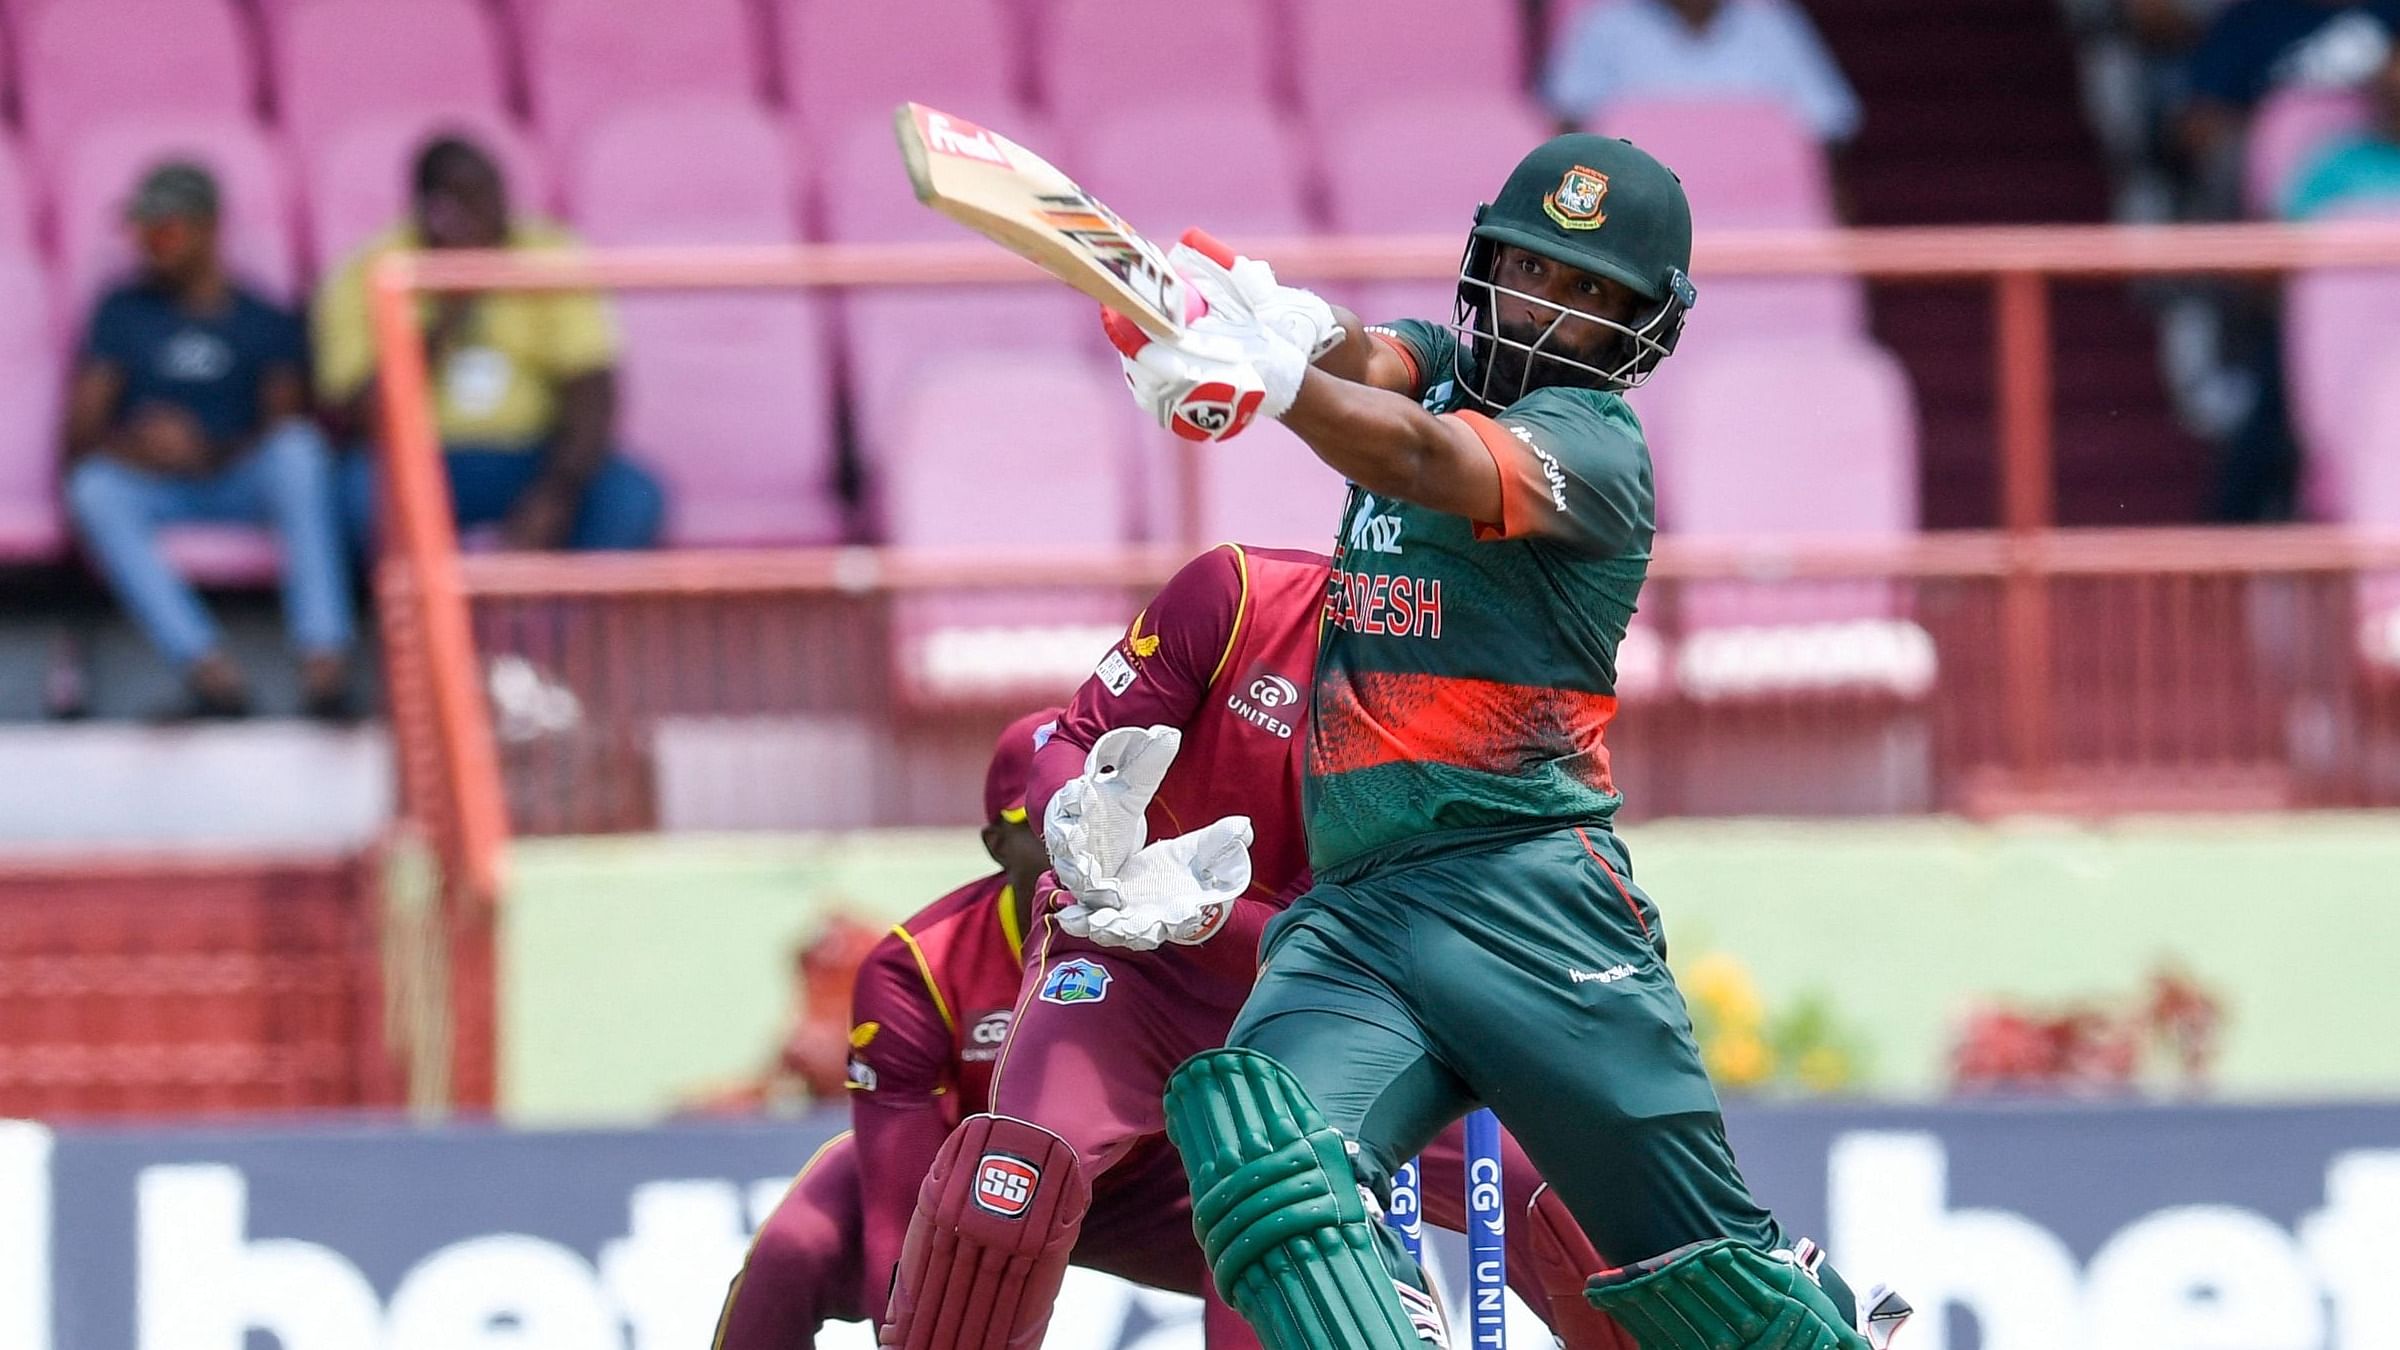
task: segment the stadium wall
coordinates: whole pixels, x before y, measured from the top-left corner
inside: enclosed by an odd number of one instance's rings
[[[283,1350],[683,1350],[703,1344],[750,1230],[782,1193],[790,1173],[841,1121],[833,1112],[782,1124],[682,1124],[637,1131],[542,1132],[349,1124],[197,1130],[67,1130],[0,1121],[0,1312],[0,1344],[12,1350],[242,1350],[269,1337]],[[1737,1107],[1727,1124],[1753,1187],[1795,1231],[1820,1237],[1855,1276],[1893,1280],[1922,1310],[1905,1343],[1927,1350],[2170,1350],[2377,1350],[2400,1341],[2390,1282],[2388,1216],[2400,1201],[2400,1109],[2385,1107],[2068,1106]],[[1199,1350],[1197,1304],[1075,1271],[1067,1281],[1046,1350]],[[817,1341],[831,1350],[872,1350],[864,1324],[838,1324]],[[1462,1269],[1458,1245],[1429,1232],[1437,1286]],[[1520,1306],[1511,1308],[1510,1342],[1548,1343]]]
[[[1679,970],[1717,951],[1739,959],[1770,1009],[1818,992],[1865,1053],[1855,1091],[1900,1099],[1929,1098],[1942,1088],[1948,1043],[1962,1011],[1984,995],[2041,1003],[2137,997],[2150,970],[2177,962],[2220,997],[2228,1011],[2216,1089],[2234,1099],[2400,1095],[2400,1043],[2374,1030],[2400,1024],[2400,986],[2388,979],[2388,953],[2400,949],[2400,822],[2387,815],[2305,815],[2132,818],[2097,826],[2049,821],[1856,823],[1662,822],[1628,830],[1639,880],[1661,904]],[[510,1120],[538,1123],[642,1120],[697,1090],[758,1068],[774,1052],[788,1013],[792,948],[838,907],[889,922],[988,867],[971,832],[934,830],[807,836],[633,837],[526,841],[515,847],[502,944],[502,1105]]]

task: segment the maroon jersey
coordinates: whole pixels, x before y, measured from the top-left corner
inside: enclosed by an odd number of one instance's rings
[[[1082,771],[1089,747],[1107,730],[1127,726],[1173,725],[1182,731],[1182,745],[1149,810],[1150,837],[1172,838],[1228,815],[1247,815],[1253,823],[1252,884],[1230,927],[1199,950],[1231,952],[1248,973],[1265,920],[1305,889],[1308,877],[1300,798],[1309,688],[1331,562],[1320,554],[1227,544],[1187,562],[1140,614],[1075,696],[1046,746],[1036,753],[1026,793],[1030,819],[1039,825],[1050,796]]]
[[[989,1110],[993,1074],[1008,1032],[1022,973],[1022,942],[1013,895],[1004,875],[994,874],[950,892],[893,929],[870,953],[859,970],[853,1000],[847,1084],[863,1188],[865,1287],[860,1305],[880,1321],[887,1291],[883,1284],[897,1260],[920,1184],[945,1137],[963,1116]]]

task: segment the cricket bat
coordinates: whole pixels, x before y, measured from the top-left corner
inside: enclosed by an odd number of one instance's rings
[[[894,120],[903,157],[919,200],[1025,258],[1130,320],[1153,340],[1172,341],[1207,308],[1205,303],[1168,264],[1162,251],[1051,164],[1007,138],[971,122],[913,102],[899,106]]]

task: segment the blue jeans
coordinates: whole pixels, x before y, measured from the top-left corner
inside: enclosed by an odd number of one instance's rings
[[[661,530],[665,507],[663,490],[651,474],[619,454],[611,454],[586,486],[567,545],[575,550],[632,550],[654,547]],[[457,524],[463,528],[503,521],[539,475],[545,458],[540,450],[510,450],[449,446],[443,456]],[[375,491],[378,467],[371,452],[354,453],[344,466],[343,501],[355,538],[366,542],[376,537]]]
[[[284,610],[292,643],[305,654],[340,654],[352,646],[354,627],[346,557],[340,534],[331,451],[314,423],[294,418],[271,430],[254,449],[212,475],[194,478],[156,474],[100,453],[84,459],[69,474],[65,493],[75,526],[113,592],[153,644],[180,670],[217,648],[220,635],[192,586],[172,568],[159,547],[159,527],[177,523],[241,523],[273,526],[281,541]]]

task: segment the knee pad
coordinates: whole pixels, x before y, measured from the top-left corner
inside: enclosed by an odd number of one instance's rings
[[[1645,1350],[1869,1350],[1869,1340],[1847,1324],[1810,1272],[1786,1253],[1766,1253],[1731,1238],[1688,1245],[1626,1268],[1601,1272],[1587,1284],[1587,1299],[1631,1330]]]
[[[1354,1176],[1345,1141],[1325,1120],[1296,1079],[1276,1061],[1253,1050],[1227,1049],[1204,1052],[1185,1063],[1169,1081],[1165,1102],[1167,1133],[1182,1155],[1192,1185],[1194,1225],[1219,1290],[1249,1321],[1269,1350],[1417,1350],[1419,1340],[1376,1246],[1380,1217],[1371,1212]]]
[[[1607,1266],[1553,1188],[1546,1183],[1537,1188],[1524,1213],[1533,1268],[1544,1301],[1544,1319],[1566,1350],[1641,1350],[1630,1334],[1612,1317],[1592,1304],[1585,1296],[1586,1281]]]
[[[924,1181],[904,1242],[885,1322],[878,1332],[879,1344],[899,1350],[1038,1350],[1091,1197],[1090,1186],[1070,1145],[1047,1129],[1010,1117],[981,1114],[968,1117],[947,1137]]]

